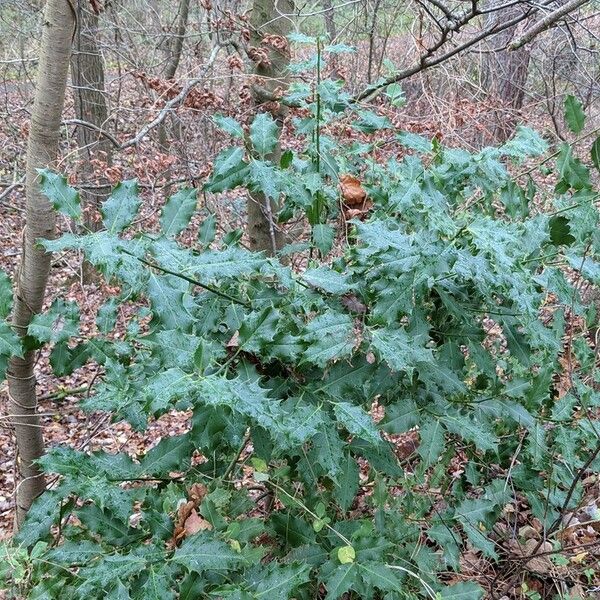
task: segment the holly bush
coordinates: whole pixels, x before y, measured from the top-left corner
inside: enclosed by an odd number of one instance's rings
[[[600,471],[594,348],[583,332],[595,322],[594,308],[581,300],[582,281],[597,284],[600,276],[597,198],[589,169],[566,144],[552,155],[540,135],[523,127],[507,144],[473,153],[395,129],[372,112],[354,110],[350,125],[368,133],[387,128],[398,155],[384,163],[368,160],[378,140],[341,145],[322,128],[351,104],[337,83],[322,82],[316,94],[292,88],[290,95],[308,114],[294,123],[304,147],[272,159],[281,132],[269,114],[257,115],[248,132],[228,116],[216,120],[237,142],[218,156],[205,190],[219,192],[239,186],[281,201],[281,220],[305,213],[313,229],[309,241],[288,246],[274,259],[243,249],[236,234],[215,242],[213,217],[203,222],[197,242],[183,246],[178,239],[197,209],[197,189],[184,189],[165,201],[158,233],[131,227],[141,203],[135,180],[118,184],[102,207],[103,230],[41,242],[49,252],[78,251],[121,292],[98,310],[96,334],[80,335],[78,306],[58,299],[47,312],[35,316],[22,343],[4,320],[0,325],[0,357],[50,343],[53,373],[65,377],[91,360],[101,366],[102,377],[80,407],[87,411],[103,411],[143,432],[150,421],[173,410],[191,413],[186,434],[164,438],[145,454],[85,452],[62,446],[51,447],[39,462],[46,473],[59,476],[33,506],[17,536],[4,547],[5,585],[33,600],[39,598],[207,598],[283,600],[290,598],[477,599],[484,595],[481,586],[458,576],[465,547],[494,563],[507,556],[506,531],[496,525],[527,507],[552,539],[563,514],[581,502],[583,473]],[[340,172],[358,176],[374,205],[339,234],[339,192],[335,181]],[[42,188],[58,209],[73,218],[80,217],[79,196],[59,174],[42,171]],[[522,162],[541,159],[546,176],[555,177],[555,191],[538,188]],[[113,336],[122,303],[134,304],[123,335]],[[299,251],[309,255],[301,271],[279,260]],[[1,317],[10,311],[10,285],[0,279]],[[400,456],[395,442],[409,436],[412,449]],[[564,358],[577,368],[565,375]],[[591,158],[598,168],[598,141]]]

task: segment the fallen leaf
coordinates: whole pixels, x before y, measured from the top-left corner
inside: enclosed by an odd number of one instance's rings
[[[367,196],[366,192],[363,188],[359,179],[350,175],[346,174],[340,176],[340,187],[345,203],[350,206],[354,206],[362,204],[365,200]]]
[[[185,536],[189,536],[204,530],[210,530],[214,527],[206,520],[199,516],[195,509],[193,509],[190,514],[185,521],[184,526],[184,532]]]

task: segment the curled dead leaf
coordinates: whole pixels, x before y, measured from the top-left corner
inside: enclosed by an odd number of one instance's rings
[[[358,178],[348,174],[340,175],[340,187],[345,204],[354,207],[363,203],[367,199],[367,194]]]
[[[210,530],[214,527],[205,519],[198,515],[197,511],[193,509],[185,521],[184,526],[184,537],[197,533],[204,530]]]

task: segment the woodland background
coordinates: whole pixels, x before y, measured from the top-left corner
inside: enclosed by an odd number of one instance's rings
[[[277,88],[257,90],[255,71],[268,63],[252,43],[256,28],[251,16],[263,11],[267,22],[284,14],[290,31],[325,38],[342,46],[321,76],[341,79],[356,102],[389,119],[395,128],[438,140],[445,146],[475,151],[507,141],[520,123],[529,125],[553,143],[573,138],[564,118],[565,99],[570,95],[578,98],[587,117],[583,135],[591,136],[600,124],[600,11],[596,2],[528,2],[521,0],[487,3],[429,0],[325,0],[288,5],[256,0],[254,6],[238,0],[72,0],[77,26],[73,33],[70,75],[60,131],[60,149],[57,167],[82,194],[85,224],[92,230],[100,225],[96,207],[119,181],[137,178],[143,203],[133,226],[146,231],[156,227],[165,198],[183,185],[201,188],[211,173],[215,157],[230,141],[213,121],[217,113],[247,124],[265,104],[280,102]],[[0,0],[0,268],[14,275],[21,251],[24,210],[25,159],[41,33],[43,2],[26,0]],[[52,375],[46,349],[35,357],[41,420],[47,446],[65,443],[77,449],[142,452],[162,438],[185,432],[188,415],[173,412],[152,422],[144,433],[134,432],[127,423],[113,424],[105,413],[85,414],[78,407],[79,400],[89,394],[100,371],[90,365],[59,381]],[[82,311],[81,334],[94,331],[97,310],[116,290],[100,280],[78,257],[58,253],[53,256],[45,307],[58,297],[78,301]],[[200,223],[210,216],[216,225],[218,240],[237,231],[247,246],[247,191],[240,189],[218,194],[202,191],[198,211],[183,238],[196,239]],[[0,421],[0,537],[10,536],[14,514],[15,448],[11,427]],[[299,242],[311,236],[306,220],[300,217],[280,226],[287,242]],[[338,126],[326,132],[341,143],[359,142],[364,134],[350,127]],[[289,122],[302,111],[292,107],[283,116],[283,149],[297,147]],[[372,160],[381,162],[399,153],[382,132]],[[542,18],[565,6],[565,13],[528,39],[523,39]],[[407,434],[396,439],[399,456],[413,452],[416,436]],[[292,61],[308,59],[313,50],[301,44],[291,44]],[[291,73],[290,82],[311,81],[315,74]],[[77,224],[61,216],[62,231],[77,230]],[[119,314],[116,337],[120,336],[128,314]],[[536,184],[550,188],[552,183],[536,171]],[[292,266],[301,269],[308,258],[300,253]],[[497,31],[513,19],[514,25]],[[3,404],[7,394],[0,388]]]

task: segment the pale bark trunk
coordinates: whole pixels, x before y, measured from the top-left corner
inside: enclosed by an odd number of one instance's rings
[[[71,43],[75,22],[73,8],[67,0],[48,0],[45,13],[36,88],[28,142],[26,172],[26,226],[23,236],[23,250],[20,267],[15,277],[15,303],[12,320],[17,332],[23,336],[33,315],[41,310],[50,267],[50,255],[41,250],[35,241],[41,238],[52,238],[55,234],[56,217],[50,202],[40,191],[38,169],[55,165],[57,156],[63,106],[68,73]],[[34,355],[30,352],[23,358],[11,358],[7,373],[9,388],[9,411],[14,425],[17,447],[15,528],[19,527],[33,500],[44,490],[45,482],[40,470],[33,462],[43,454],[44,448],[42,432],[36,412],[36,384],[34,372]]]
[[[254,69],[257,85],[254,92],[255,107],[259,110],[264,101],[257,89],[272,94],[277,90],[284,90],[287,86],[287,69],[290,61],[289,50],[278,50],[267,44],[261,43],[266,35],[287,37],[291,30],[291,18],[294,8],[293,0],[254,0],[250,22],[252,31],[251,40],[252,46],[261,47],[268,52],[268,64],[257,64]],[[267,199],[264,195],[256,193],[249,196],[247,208],[248,218],[247,230],[251,249],[273,255],[284,245],[284,235],[277,223],[278,203]],[[285,107],[280,103],[270,103],[271,112],[278,122],[282,123],[285,116]],[[270,158],[276,162],[280,152],[279,146]]]
[[[111,185],[104,172],[106,167],[112,163],[112,146],[108,139],[97,131],[106,129],[108,117],[108,110],[106,97],[104,63],[97,44],[98,16],[91,9],[88,0],[77,0],[78,19],[71,62],[71,74],[76,118],[89,123],[96,128],[77,125],[76,138],[79,146],[80,176],[85,182],[100,186],[92,189],[81,191],[84,208],[84,225],[87,230],[96,231],[100,226],[99,211],[100,204],[110,195]],[[88,263],[84,261],[82,272],[84,284],[93,281],[97,273]]]
[[[496,50],[485,55],[483,70],[483,83],[487,93],[500,103],[501,107],[493,113],[492,135],[495,141],[501,143],[507,140],[513,134],[517,121],[518,113],[522,108],[527,80],[530,56],[530,50],[527,46],[513,51],[505,49],[515,35],[517,27],[513,26],[491,37],[489,41],[490,50]],[[497,14],[492,13],[490,17],[490,25],[500,18],[504,21],[514,18],[522,11],[522,7],[515,5],[514,7],[501,11]]]

